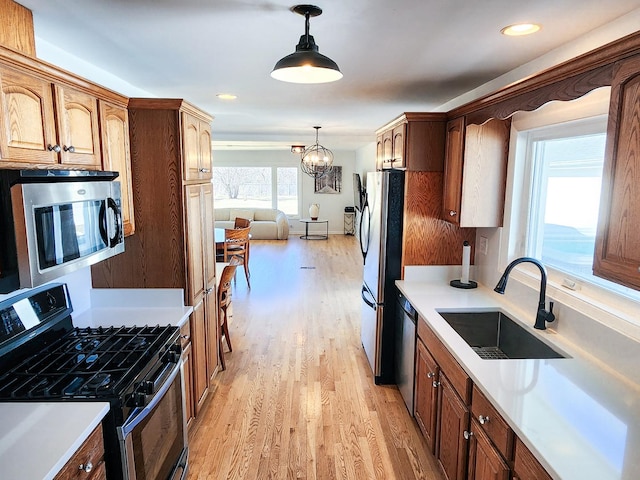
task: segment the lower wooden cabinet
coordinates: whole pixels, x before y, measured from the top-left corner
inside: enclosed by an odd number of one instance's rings
[[[102,480],[106,479],[106,471],[104,461],[104,447],[102,426],[100,423],[94,430],[83,444],[69,460],[56,476],[54,480]]]
[[[476,419],[474,418],[471,422],[470,430],[465,435],[469,441],[468,470],[468,480],[509,480],[510,468],[497,449],[493,445]]]
[[[439,367],[421,340],[417,340],[415,389],[416,393],[414,413],[417,422],[429,446],[431,453],[436,453],[436,441],[438,386],[439,374]]]
[[[477,385],[473,385],[470,378],[423,319],[419,318],[417,326],[418,337],[416,351],[415,390],[414,414],[419,427],[423,434],[430,450],[436,457],[446,480],[509,480],[512,473],[513,480],[552,480],[549,475],[513,431]]]
[[[185,416],[188,427],[195,417],[195,406],[193,400],[193,376],[192,351],[190,327],[190,319],[181,328],[180,334],[181,336],[182,358],[182,371],[184,387]]]
[[[469,423],[469,410],[460,398],[442,371],[440,377],[439,406],[439,419],[440,425],[437,452],[437,459],[447,479],[452,480],[464,480],[466,477],[467,455],[468,442],[465,436]]]
[[[519,438],[516,438],[515,444],[513,468],[514,472],[513,476],[514,480],[552,480],[551,476],[546,471],[533,455],[529,449],[525,446]]]

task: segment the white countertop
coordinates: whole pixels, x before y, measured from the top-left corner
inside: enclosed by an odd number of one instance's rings
[[[194,309],[190,306],[184,306],[182,289],[91,289],[90,294],[92,307],[78,314],[72,314],[73,325],[77,327],[143,326],[148,325],[174,325],[180,327],[186,322]]]
[[[3,432],[0,438],[0,478],[5,479],[38,480],[52,479],[67,462],[97,426],[109,410],[109,404],[101,402],[59,402],[55,403],[0,403],[0,423]]]
[[[522,311],[518,306],[506,303],[501,295],[482,287],[471,290],[456,289],[443,282],[409,281],[396,281],[398,286],[421,316],[447,347],[520,438],[553,477],[559,479],[640,479],[640,387],[605,369],[576,346],[564,340],[561,336],[550,330],[541,331],[533,329],[535,312]],[[497,307],[514,320],[525,319],[523,325],[527,330],[571,357],[562,359],[528,360],[482,360],[436,311],[489,310]]]

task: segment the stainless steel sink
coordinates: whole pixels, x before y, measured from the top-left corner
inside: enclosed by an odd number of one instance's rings
[[[500,311],[488,311],[484,312],[438,312],[449,324],[482,359],[535,359],[566,358],[566,356],[558,352],[537,338]]]

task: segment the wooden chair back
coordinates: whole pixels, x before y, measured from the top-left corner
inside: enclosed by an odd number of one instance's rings
[[[236,217],[234,221],[234,229],[245,228],[250,227],[251,221],[251,220],[239,217]]]
[[[225,229],[224,254],[224,261],[229,263],[231,256],[237,256],[244,257],[246,253],[247,245],[249,241],[249,235],[250,227],[244,227],[246,228],[229,229]]]

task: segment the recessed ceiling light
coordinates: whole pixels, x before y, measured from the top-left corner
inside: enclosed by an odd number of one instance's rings
[[[536,32],[541,29],[541,25],[532,23],[520,23],[511,25],[510,25],[501,29],[501,33],[508,36],[517,36],[528,35]]]
[[[237,95],[224,93],[216,94],[218,95],[216,96],[222,100],[235,100],[237,97]]]

